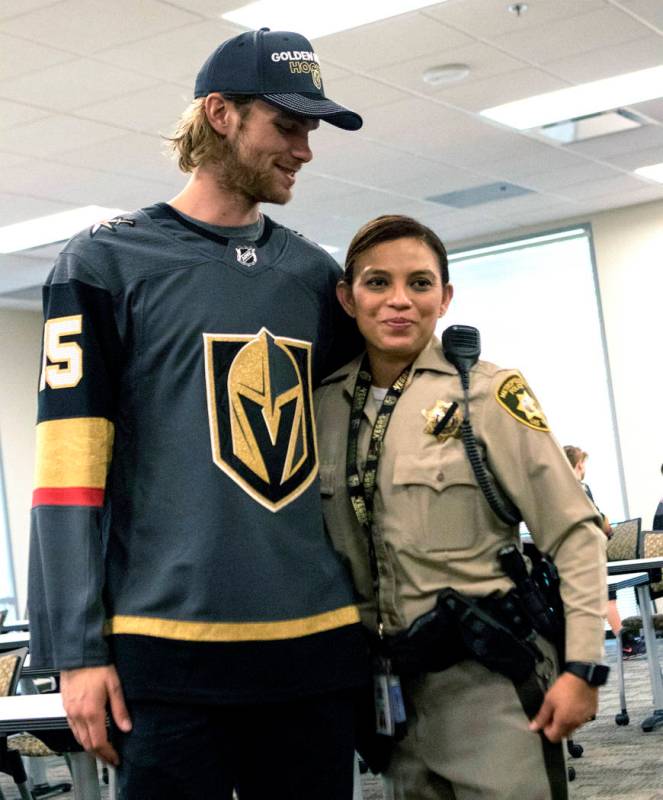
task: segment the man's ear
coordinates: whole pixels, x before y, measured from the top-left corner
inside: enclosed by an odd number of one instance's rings
[[[356,316],[351,286],[341,279],[336,286],[336,295],[341,305],[347,314],[353,318]]]
[[[209,123],[214,130],[218,133],[225,136],[229,131],[229,127],[231,123],[231,113],[233,106],[220,93],[216,92],[206,96],[204,103],[205,112]]]

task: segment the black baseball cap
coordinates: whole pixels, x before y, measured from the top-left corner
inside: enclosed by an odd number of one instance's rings
[[[197,75],[194,96],[198,98],[216,92],[229,95],[248,95],[255,96],[286,111],[308,118],[321,119],[345,130],[357,130],[364,124],[361,116],[325,97],[318,59],[309,41],[300,34],[284,31],[270,31],[267,27],[256,31],[245,32],[222,43],[208,58]]]

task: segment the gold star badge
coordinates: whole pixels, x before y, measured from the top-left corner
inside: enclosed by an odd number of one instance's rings
[[[426,425],[423,432],[435,435],[438,440],[443,442],[452,437],[460,438],[460,426],[462,422],[462,416],[457,406],[447,421],[444,427],[439,433],[435,434],[435,429],[448,413],[454,403],[437,400],[432,408],[428,409],[422,409],[421,414],[426,420]]]

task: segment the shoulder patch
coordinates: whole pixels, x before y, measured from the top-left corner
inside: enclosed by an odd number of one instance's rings
[[[513,417],[523,424],[533,429],[546,432],[550,431],[547,420],[534,394],[522,377],[519,373],[514,373],[504,380],[496,392],[496,398],[499,404]]]
[[[117,226],[122,224],[134,227],[136,223],[135,220],[126,218],[121,216],[119,216],[109,220],[105,220],[92,226],[89,231],[90,237],[94,237],[96,233],[103,229],[107,229],[113,233],[117,232]]]

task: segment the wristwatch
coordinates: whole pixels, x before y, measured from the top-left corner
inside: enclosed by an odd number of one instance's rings
[[[564,671],[569,672],[587,682],[590,686],[597,687],[602,686],[606,683],[610,669],[608,666],[591,662],[573,661],[568,661],[564,666]]]

